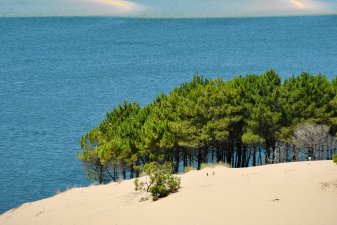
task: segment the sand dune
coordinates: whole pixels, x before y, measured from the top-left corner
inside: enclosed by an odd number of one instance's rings
[[[337,224],[337,166],[330,161],[317,161],[315,162],[302,162],[271,165],[252,168],[232,169],[223,167],[209,168],[199,171],[192,171],[181,176],[182,182],[180,191],[156,202],[139,200],[146,194],[134,191],[133,181],[126,181],[104,185],[73,189],[50,198],[22,205],[1,215],[0,220],[1,225],[100,225],[205,225],[230,224],[247,225],[333,225]]]

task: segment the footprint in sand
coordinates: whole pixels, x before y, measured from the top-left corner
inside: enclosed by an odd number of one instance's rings
[[[332,189],[337,190],[337,179],[329,182],[322,182],[320,183],[322,191],[323,190],[330,190]]]

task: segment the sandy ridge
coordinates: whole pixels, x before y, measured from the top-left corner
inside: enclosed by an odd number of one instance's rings
[[[288,163],[250,168],[234,169],[223,167],[207,168],[200,171],[194,171],[181,175],[182,181],[180,191],[156,202],[148,201],[140,201],[146,194],[134,191],[133,180],[83,188],[76,188],[49,198],[26,204],[0,215],[0,225],[87,225],[120,225],[147,225],[151,224],[160,225],[202,225],[209,224],[268,225],[273,224],[278,225],[337,225],[337,165],[329,161],[317,161],[313,162],[306,162]]]

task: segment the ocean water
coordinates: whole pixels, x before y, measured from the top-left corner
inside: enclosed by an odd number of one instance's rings
[[[236,74],[261,73],[270,68],[274,68],[283,78],[305,71],[324,74],[331,79],[337,75],[337,16],[248,18],[224,19],[139,19],[103,18],[0,18],[0,213],[28,201],[32,201],[51,196],[57,192],[73,186],[85,186],[89,184],[75,153],[80,152],[79,143],[80,137],[104,119],[105,113],[124,100],[136,101],[143,105],[147,104],[162,92],[169,92],[173,87],[191,79],[194,74],[198,73],[210,78],[219,76],[229,80]]]

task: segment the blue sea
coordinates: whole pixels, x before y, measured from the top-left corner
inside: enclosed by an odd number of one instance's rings
[[[48,197],[69,187],[89,185],[76,153],[80,151],[79,142],[81,136],[97,125],[112,108],[124,100],[138,102],[142,105],[147,104],[162,92],[168,93],[173,87],[191,79],[196,72],[209,78],[222,77],[227,80],[238,74],[261,73],[272,67],[284,78],[306,71],[314,74],[321,73],[332,79],[337,75],[337,16],[238,18],[232,19],[134,19],[94,17],[24,18],[0,18],[0,213],[26,202]]]

